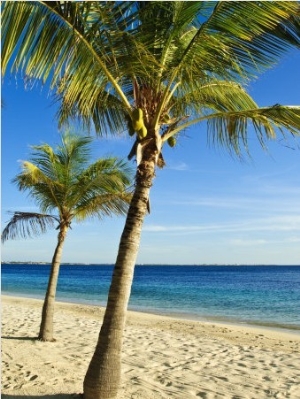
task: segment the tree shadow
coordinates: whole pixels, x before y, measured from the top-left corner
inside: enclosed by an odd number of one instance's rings
[[[32,341],[36,341],[39,339],[36,337],[21,337],[7,336],[3,336],[0,338],[10,340],[17,340]]]
[[[79,394],[61,393],[62,394],[36,395],[15,395],[5,394],[1,394],[1,399],[83,399],[83,394]]]

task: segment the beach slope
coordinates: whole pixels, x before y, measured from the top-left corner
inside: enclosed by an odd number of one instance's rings
[[[216,399],[227,399],[300,398],[300,334],[291,334],[280,331],[241,326],[183,320],[134,312],[129,312],[124,340],[123,363],[123,376],[119,399],[157,399],[164,398],[187,399],[195,398]],[[57,341],[53,343],[40,342],[35,339],[38,334],[42,303],[40,300],[2,296],[2,399],[69,399],[82,392],[82,383],[97,340],[104,308],[57,302],[55,314],[55,336]]]

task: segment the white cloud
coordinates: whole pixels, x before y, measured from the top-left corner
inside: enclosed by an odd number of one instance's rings
[[[171,170],[184,171],[189,170],[189,169],[188,165],[184,162],[181,162],[175,165],[167,166],[167,169]]]
[[[233,222],[213,223],[209,224],[191,225],[145,225],[144,230],[146,232],[157,232],[182,233],[189,234],[197,232],[202,232],[206,233],[211,232],[218,232],[220,233],[233,232],[237,233],[242,232],[273,232],[271,233],[289,231],[291,232],[300,231],[300,216],[273,216],[271,217],[251,219]]]
[[[286,243],[297,243],[299,242],[300,244],[300,238],[299,236],[297,237],[290,237],[285,240]]]
[[[268,241],[263,239],[232,239],[234,240],[230,240],[229,244],[231,245],[238,246],[252,246],[254,247],[260,245],[264,245],[268,243]]]
[[[282,213],[291,215],[292,214],[300,214],[300,204],[297,196],[293,197],[285,197],[280,199],[277,197],[258,197],[250,196],[236,197],[223,196],[215,196],[181,200],[171,200],[168,202],[178,206],[195,207],[202,207],[223,209],[244,210],[248,211],[252,214],[260,212],[271,212],[275,214]]]

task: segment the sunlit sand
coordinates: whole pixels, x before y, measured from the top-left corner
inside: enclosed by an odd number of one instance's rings
[[[149,399],[172,398],[180,399],[203,398],[209,399],[218,398],[239,399],[288,398],[295,399],[300,397],[300,335],[273,330],[234,325],[189,321],[134,312],[129,312],[124,340],[123,363],[123,376],[119,399]],[[57,341],[53,343],[45,343],[34,340],[38,333],[42,301],[2,296],[2,398],[17,399],[22,397],[48,399],[52,398],[63,399],[71,398],[73,393],[82,393],[82,382],[95,346],[103,314],[103,308],[73,304],[57,303],[55,317],[55,337]]]

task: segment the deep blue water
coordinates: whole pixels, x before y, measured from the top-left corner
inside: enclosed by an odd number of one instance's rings
[[[300,266],[165,266],[136,266],[129,308],[133,310],[184,317],[192,319],[223,321],[255,324],[300,330]],[[105,305],[113,267],[108,265],[61,265],[57,294],[57,300],[95,305]],[[44,298],[50,267],[49,265],[22,264],[2,264],[2,293],[11,295]]]

